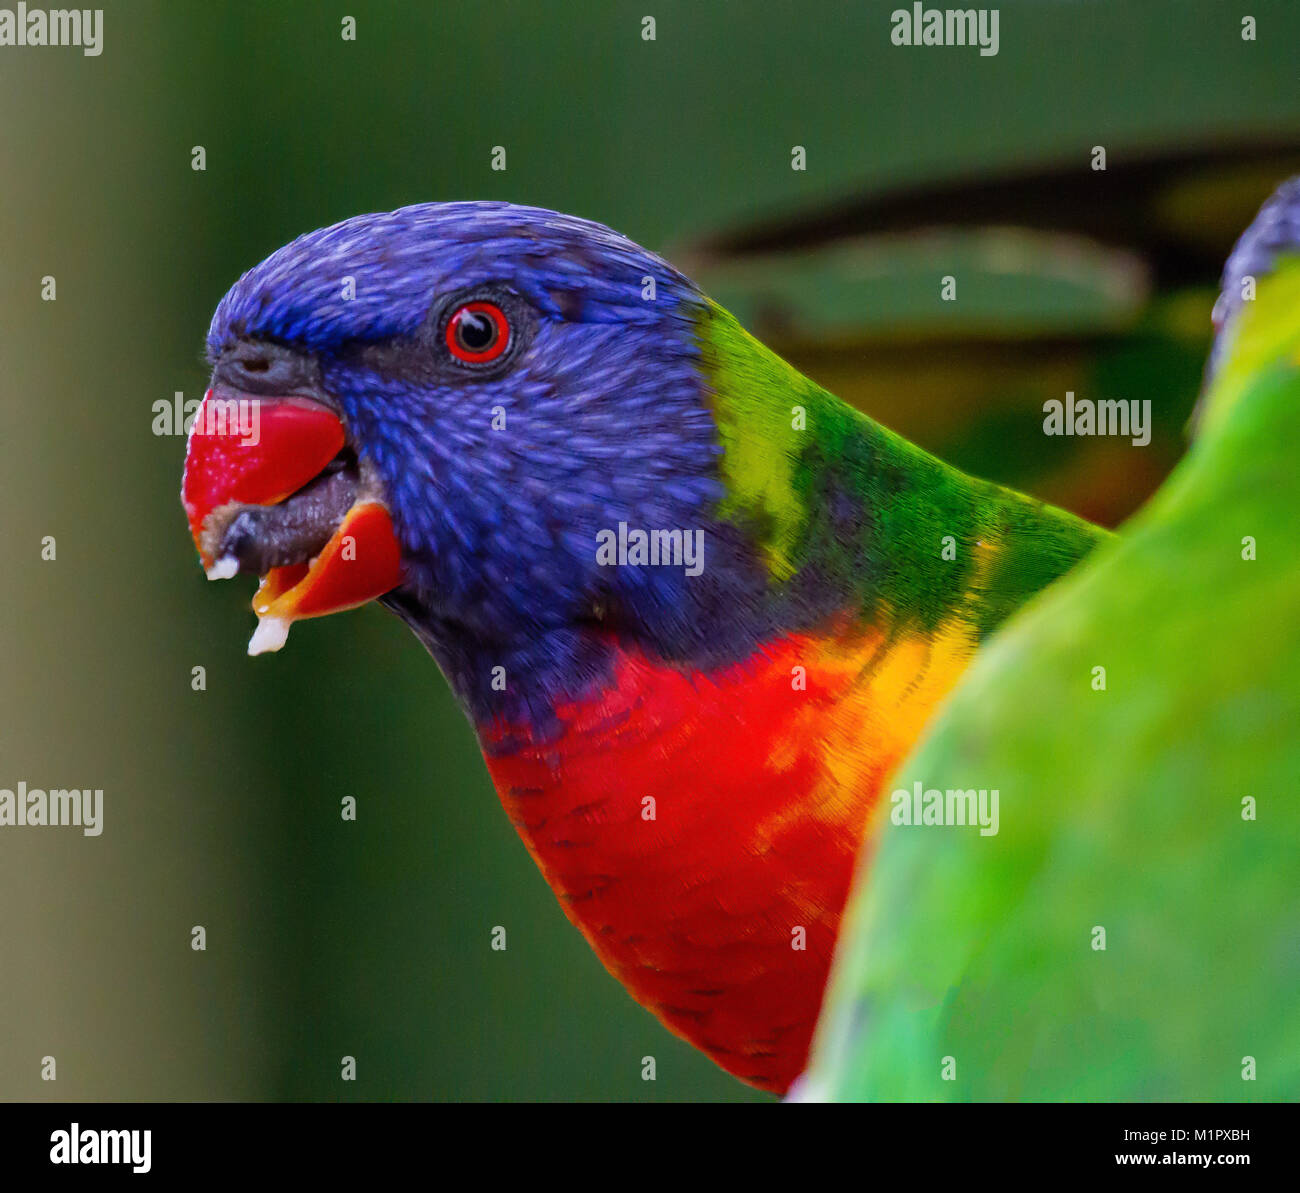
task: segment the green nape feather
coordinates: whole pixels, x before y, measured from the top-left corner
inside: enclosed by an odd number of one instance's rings
[[[1300,584],[1300,257],[1282,259],[1230,325],[1200,436],[1165,487],[1125,530],[994,636],[888,789],[998,789],[1000,828],[992,837],[966,827],[887,827],[850,906],[803,1096],[836,1100],[1279,1100],[1300,1096],[1300,868],[1295,857],[1300,835],[1300,618],[1295,614]]]
[[[1106,531],[1051,505],[959,472],[825,391],[749,335],[726,310],[712,303],[698,333],[723,449],[722,472],[729,494],[720,506],[720,516],[742,527],[763,550],[770,575],[780,585],[802,575],[851,598],[862,620],[892,632],[929,635],[954,622],[970,627],[972,640],[980,639],[1041,588],[1062,574],[1108,535]]]

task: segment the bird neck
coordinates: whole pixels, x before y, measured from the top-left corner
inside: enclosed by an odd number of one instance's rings
[[[727,311],[711,303],[699,333],[704,368],[723,452],[720,467],[727,494],[719,507],[719,518],[741,529],[755,545],[767,574],[767,594],[786,628],[803,629],[835,610],[853,609],[856,620],[891,640],[909,636],[931,637],[956,624],[967,626],[978,641],[1034,592],[1069,568],[1107,533],[1100,528],[1029,497],[961,473],[827,392],[749,335]]]
[[[716,675],[794,635],[872,643],[872,658],[915,659],[918,675],[899,679],[903,690],[930,665],[929,647],[942,642],[945,655],[960,659],[1032,593],[1069,568],[1104,532],[1058,509],[962,474],[840,401],[749,336],[725,310],[709,303],[696,324],[701,370],[721,449],[718,468],[724,496],[713,508],[692,515],[704,534],[705,554],[700,575],[684,580],[670,569],[635,566],[606,568],[607,587],[579,618],[559,624],[496,627],[490,641],[461,626],[439,625],[423,609],[400,610],[438,660],[475,724],[501,731],[500,741],[544,740],[561,731],[561,709],[606,698],[626,658],[642,658],[670,672],[693,676]],[[916,650],[892,653],[902,643]]]

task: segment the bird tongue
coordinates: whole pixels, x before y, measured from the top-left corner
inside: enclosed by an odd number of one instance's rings
[[[250,655],[277,650],[283,645],[292,621],[323,615],[359,606],[397,587],[402,579],[399,547],[388,510],[378,501],[361,499],[354,503],[317,557],[306,563],[274,567],[264,576],[251,604],[260,621],[247,649]]]
[[[204,396],[188,440],[181,496],[194,540],[210,579],[230,578],[244,570],[263,574],[252,604],[260,623],[249,644],[250,655],[281,648],[293,621],[357,607],[401,584],[400,551],[390,516],[376,485],[362,478],[327,472],[347,440],[340,419],[318,402],[298,397],[270,398],[212,389]]]

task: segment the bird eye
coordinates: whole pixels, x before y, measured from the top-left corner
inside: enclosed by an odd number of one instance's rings
[[[446,326],[445,341],[448,349],[458,361],[476,364],[490,362],[499,358],[509,346],[511,333],[509,322],[500,307],[491,302],[475,301],[460,305],[452,314]]]

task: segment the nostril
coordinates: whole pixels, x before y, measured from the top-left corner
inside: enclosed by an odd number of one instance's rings
[[[214,374],[233,388],[265,394],[283,394],[295,388],[310,387],[315,384],[314,361],[278,344],[248,341],[231,345],[218,362]]]

